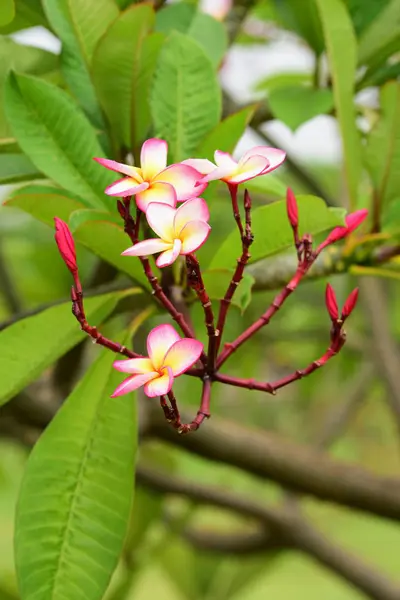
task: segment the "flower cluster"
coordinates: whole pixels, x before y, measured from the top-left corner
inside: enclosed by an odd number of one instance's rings
[[[155,296],[181,329],[185,337],[181,337],[170,324],[159,325],[150,332],[147,339],[147,357],[137,354],[101,335],[97,329],[89,325],[86,318],[73,238],[66,223],[56,218],[56,242],[64,261],[74,278],[72,293],[73,311],[82,328],[98,343],[128,358],[114,362],[115,369],[130,375],[116,389],[112,396],[119,396],[143,386],[147,397],[159,396],[166,418],[181,432],[196,430],[209,413],[211,383],[215,381],[231,385],[273,393],[280,388],[312,372],[324,364],[341,349],[346,339],[343,324],[354,308],[357,300],[358,290],[351,292],[340,315],[334,291],[329,284],[326,291],[326,304],[332,323],[330,346],[325,354],[305,368],[272,383],[263,383],[223,375],[218,371],[229,357],[261,328],[268,324],[287,298],[297,287],[324,248],[348,236],[363,222],[367,215],[367,210],[360,210],[347,215],[345,225],[334,228],[322,243],[314,249],[310,234],[299,235],[299,214],[295,194],[289,188],[286,205],[288,219],[292,228],[298,259],[298,268],[290,281],[276,297],[264,314],[235,340],[227,344],[219,351],[228,310],[250,256],[249,248],[253,241],[251,226],[251,197],[245,189],[243,205],[245,219],[243,223],[238,203],[238,186],[251,179],[268,174],[282,164],[286,154],[280,149],[258,146],[245,153],[238,162],[230,154],[217,150],[214,155],[215,164],[207,159],[191,158],[177,164],[167,165],[168,145],[163,139],[149,139],[141,147],[140,166],[132,166],[104,158],[94,158],[103,166],[124,176],[104,190],[107,195],[119,197],[117,206],[132,245],[121,254],[140,258],[146,276]],[[215,321],[211,302],[204,285],[200,265],[194,253],[204,244],[210,233],[210,214],[207,204],[201,195],[209,183],[218,179],[227,185],[231,199],[233,214],[239,230],[242,252],[225,295],[221,299],[218,317]],[[208,336],[208,348],[205,352],[190,323],[173,302],[167,290],[159,284],[148,257],[157,253],[156,266],[162,268],[170,266],[181,256],[182,264],[186,263],[186,285],[195,292],[203,308]],[[199,412],[195,419],[187,426],[181,423],[178,407],[172,389],[174,379],[184,373],[198,377],[204,382]],[[136,200],[137,209],[135,219],[131,213],[132,197]],[[147,225],[141,224],[141,214],[145,215]],[[149,227],[157,237],[148,237]],[[141,228],[145,238],[140,240]]]

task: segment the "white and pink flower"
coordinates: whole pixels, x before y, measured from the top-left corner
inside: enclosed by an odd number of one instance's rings
[[[285,159],[286,155],[284,151],[280,149],[264,146],[256,146],[244,154],[237,163],[230,154],[217,150],[214,155],[215,160],[215,164],[206,159],[186,159],[183,164],[192,167],[204,175],[199,181],[199,185],[216,180],[221,180],[231,185],[238,185],[258,176],[267,174],[281,165]]]
[[[209,217],[209,212],[206,202],[201,198],[194,198],[189,200],[176,209],[167,204],[157,203],[152,203],[147,207],[146,217],[150,226],[160,238],[152,238],[139,242],[121,254],[128,256],[146,256],[161,252],[155,263],[161,268],[172,264],[179,255],[186,255],[192,253],[205,243],[211,229],[208,223]]]
[[[195,339],[187,338],[181,338],[172,326],[168,324],[163,324],[153,329],[148,335],[147,344],[148,357],[115,361],[113,366],[117,370],[131,375],[120,384],[113,393],[112,397],[120,396],[135,390],[144,385],[144,392],[149,398],[167,394],[171,389],[175,378],[187,371],[199,358],[203,350],[203,344]]]
[[[154,138],[144,142],[141,151],[141,167],[135,167],[104,158],[95,158],[101,165],[111,170],[125,175],[125,177],[115,182],[106,188],[105,193],[111,196],[123,197],[135,195],[137,204],[142,211],[146,212],[148,205],[152,202],[163,203],[175,207],[177,202],[181,202],[200,195],[207,185],[205,182],[199,185],[195,185],[201,177],[201,173],[191,166],[179,163],[167,166],[167,158],[168,146],[166,141]]]

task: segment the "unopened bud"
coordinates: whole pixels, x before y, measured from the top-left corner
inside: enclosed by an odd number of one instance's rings
[[[56,217],[54,218],[56,231],[55,236],[55,240],[62,258],[70,272],[74,275],[78,269],[76,259],[76,254],[74,241],[67,223]]]
[[[294,194],[292,190],[288,187],[286,197],[286,205],[288,218],[292,228],[298,228],[298,208],[296,199]]]
[[[359,292],[359,288],[355,288],[350,294],[344,304],[342,311],[341,317],[343,320],[347,318],[355,308],[357,301]]]
[[[346,225],[337,227],[333,229],[324,242],[319,246],[318,250],[320,251],[327,246],[338,241],[343,238],[347,236],[360,226],[363,221],[364,221],[368,214],[368,209],[362,209],[348,215],[347,215],[345,219]]]
[[[337,321],[339,317],[339,313],[338,308],[336,297],[334,290],[328,282],[326,289],[325,300],[327,309],[332,321]]]

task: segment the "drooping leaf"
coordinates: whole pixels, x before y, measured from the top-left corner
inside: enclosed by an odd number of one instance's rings
[[[387,81],[399,79],[400,73],[400,62],[390,64],[385,64],[375,70],[367,71],[361,82],[358,83],[357,89],[359,90],[368,87],[378,87],[384,85]]]
[[[310,73],[300,72],[295,71],[293,72],[274,74],[260,80],[255,87],[255,90],[272,92],[274,90],[291,86],[310,85],[312,82]]]
[[[400,14],[398,0],[392,0],[384,6],[382,1],[380,13],[372,20],[370,26],[364,30],[360,38],[359,43],[358,58],[359,64],[369,64],[371,60],[375,60],[376,56],[380,54],[384,48],[400,38],[399,32],[400,24]]]
[[[347,189],[351,206],[356,206],[361,166],[361,150],[359,134],[356,127],[354,99],[356,67],[357,61],[357,45],[353,26],[345,5],[342,0],[315,0],[320,15],[333,82],[333,89],[335,104],[342,140]]]
[[[321,24],[315,4],[314,0],[286,0],[274,0],[274,5],[283,25],[288,28],[296,32],[305,39],[312,49],[319,55],[324,49],[324,40],[321,31]]]
[[[383,86],[380,93],[381,115],[379,120],[368,136],[364,155],[365,165],[372,179],[375,197],[381,207],[399,195],[400,183],[400,86],[398,82],[392,81]]]
[[[14,183],[32,180],[34,179],[43,178],[43,176],[35,167],[27,157],[21,154],[0,154],[0,184]]]
[[[69,217],[72,212],[85,208],[81,202],[66,195],[64,190],[43,186],[28,186],[25,188],[21,188],[5,202],[5,206],[20,208],[20,209],[29,214],[38,220],[52,227],[54,226],[54,217],[56,216],[63,220],[68,222]]]
[[[156,135],[169,141],[171,154],[173,162],[178,162],[190,156],[203,138],[215,127],[219,120],[221,108],[221,95],[219,86],[211,63],[199,45],[188,36],[174,32],[168,39],[163,46],[157,66],[155,79],[151,96],[151,106]]]
[[[221,300],[224,296],[231,281],[233,273],[233,269],[214,269],[204,271],[203,278],[205,287],[209,295],[212,300]],[[245,273],[242,280],[239,285],[232,300],[232,305],[237,306],[241,312],[243,314],[251,301],[251,290],[254,283],[254,279],[250,274]]]
[[[310,87],[298,86],[290,86],[273,90],[269,93],[268,100],[271,109],[274,116],[290,127],[294,131],[301,125],[311,119],[321,114],[325,114],[332,110],[334,101],[332,92],[327,89],[315,89]]]
[[[37,378],[43,371],[71,348],[84,339],[86,334],[80,330],[78,323],[71,314],[71,303],[67,302],[44,310],[38,314],[18,321],[0,332],[0,377],[2,382],[0,392],[0,404],[4,403],[15,395],[29,383]],[[86,299],[85,304],[88,320],[92,323],[98,325],[112,312],[118,301],[126,295],[126,291],[112,293]],[[137,290],[130,290],[131,294],[140,292]]]
[[[62,42],[61,67],[66,81],[70,89],[81,105],[93,124],[100,129],[104,128],[103,120],[91,79],[90,70],[94,49],[97,43],[114,19],[118,17],[119,11],[113,0],[43,0],[43,5],[50,23],[52,27]]]
[[[0,13],[0,26],[4,26],[9,24],[14,18],[15,14],[15,4],[14,0],[3,0]]]
[[[251,247],[251,262],[255,262],[290,247],[293,243],[293,234],[287,218],[285,201],[283,200],[258,208],[252,212],[252,231],[254,235],[254,241]],[[300,236],[305,233],[316,234],[344,223],[344,209],[329,209],[323,200],[314,196],[301,195],[296,196],[299,208]],[[240,242],[237,229],[232,228],[232,232],[228,235],[216,254],[210,265],[211,269],[232,267],[237,259]]]
[[[117,564],[126,533],[133,495],[135,460],[137,445],[137,428],[136,405],[131,394],[121,398],[109,397],[122,377],[112,367],[114,356],[103,348],[98,358],[66,401],[33,449],[26,468],[21,488],[16,519],[16,538],[15,548],[17,575],[22,598],[41,600],[82,597],[88,600],[102,600],[112,574]],[[122,343],[129,343],[132,333],[117,336]]]
[[[390,1],[391,0],[345,0],[352,19],[357,36],[358,36],[377,19],[379,15],[385,8]]]
[[[251,105],[240,110],[224,119],[202,139],[200,143],[193,155],[195,157],[203,157],[214,161],[214,153],[216,149],[231,153],[233,152],[240,139],[245,132],[246,127],[249,123],[256,109],[256,105]]]
[[[139,142],[143,142],[151,123],[149,100],[150,85],[153,76],[158,55],[163,39],[162,34],[148,36],[154,24],[155,17],[153,8],[148,4],[142,4],[131,8],[120,15],[112,24],[98,44],[93,57],[93,78],[102,105],[118,140],[128,148],[135,148]]]
[[[61,186],[80,196],[87,206],[98,207],[106,205],[104,190],[114,179],[112,174],[93,161],[93,156],[102,156],[103,151],[98,142],[94,131],[84,115],[79,110],[75,103],[66,93],[52,85],[37,78],[11,73],[7,81],[5,92],[6,113],[14,134],[20,146],[38,169]]]

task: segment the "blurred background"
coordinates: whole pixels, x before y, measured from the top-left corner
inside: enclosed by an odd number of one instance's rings
[[[400,598],[400,589],[393,583],[400,574],[400,526],[392,520],[292,493],[267,478],[207,458],[207,454],[170,439],[143,437],[134,512],[135,517],[121,562],[111,584],[107,600],[231,600],[301,600],[356,600],[361,597]],[[373,267],[359,267],[304,283],[273,321],[228,363],[227,374],[272,381],[315,360],[328,346],[330,324],[324,302],[325,283],[332,282],[341,304],[353,287],[360,286],[360,304],[347,325],[348,340],[342,353],[319,372],[271,396],[258,392],[215,385],[213,389],[213,418],[203,426],[218,435],[218,416],[249,428],[250,439],[264,431],[284,452],[288,441],[313,447],[315,452],[325,452],[342,463],[356,464],[379,477],[398,477],[399,469],[400,381],[400,276],[395,268],[377,274]],[[297,192],[322,196],[330,206],[346,206],[341,137],[334,109],[325,52],[317,52],[307,34],[308,2],[277,0],[232,3],[212,0],[199,4],[199,8],[225,23],[229,45],[218,71],[226,110],[258,101],[257,118],[251,122],[235,151],[235,157],[256,144],[276,145],[288,151],[289,161],[275,174],[249,186],[256,206],[283,197],[288,184]],[[50,382],[57,380],[59,397],[66,396],[97,350],[81,343],[0,411],[0,600],[18,600],[13,561],[13,518],[18,490],[29,448],[39,434],[46,416],[29,414],[29,397],[41,395],[45,406]],[[18,209],[0,206],[0,328],[17,315],[69,297],[70,274],[61,267],[51,230]],[[46,77],[57,83],[60,41],[39,18],[40,2],[25,0],[25,26],[0,28],[0,87],[11,67],[34,73],[41,49],[55,55]],[[228,498],[237,494],[308,522],[331,546],[328,550],[343,557],[338,564],[322,557],[278,528],[269,529],[244,511],[227,511],[213,498],[206,502],[190,485],[217,486]],[[263,312],[276,294],[292,252],[251,266],[258,283],[246,311],[233,307],[225,337],[231,340]],[[379,86],[386,82],[378,79],[360,86],[355,97],[360,131],[369,132],[379,113]],[[369,28],[389,4],[397,4],[399,19],[400,1],[372,0],[343,2],[348,5],[358,36]],[[196,412],[201,385],[192,378],[181,378],[176,385],[176,396],[187,414]],[[10,164],[0,158],[0,196],[4,201],[15,187],[30,180],[30,173],[9,185]],[[98,259],[80,247],[78,256],[84,277],[90,281]],[[341,571],[342,563],[353,564],[361,579],[371,577],[376,582],[367,591]],[[220,239],[231,229],[231,215],[224,214],[225,188],[217,191],[221,222]],[[384,61],[384,66],[400,65],[400,28]],[[310,82],[320,81],[321,98],[297,97],[292,89],[308,90]],[[4,115],[0,115],[2,145],[13,143]],[[143,344],[149,327],[161,322],[154,316],[138,333],[137,346]],[[193,307],[194,324],[202,331],[203,314]],[[77,347],[80,353],[79,369],[68,374],[68,364],[76,364]],[[30,48],[27,55],[14,53],[14,43]],[[361,206],[367,203],[369,188],[365,182]],[[292,17],[304,9],[304,23]],[[154,471],[164,473],[166,480],[154,478]]]

